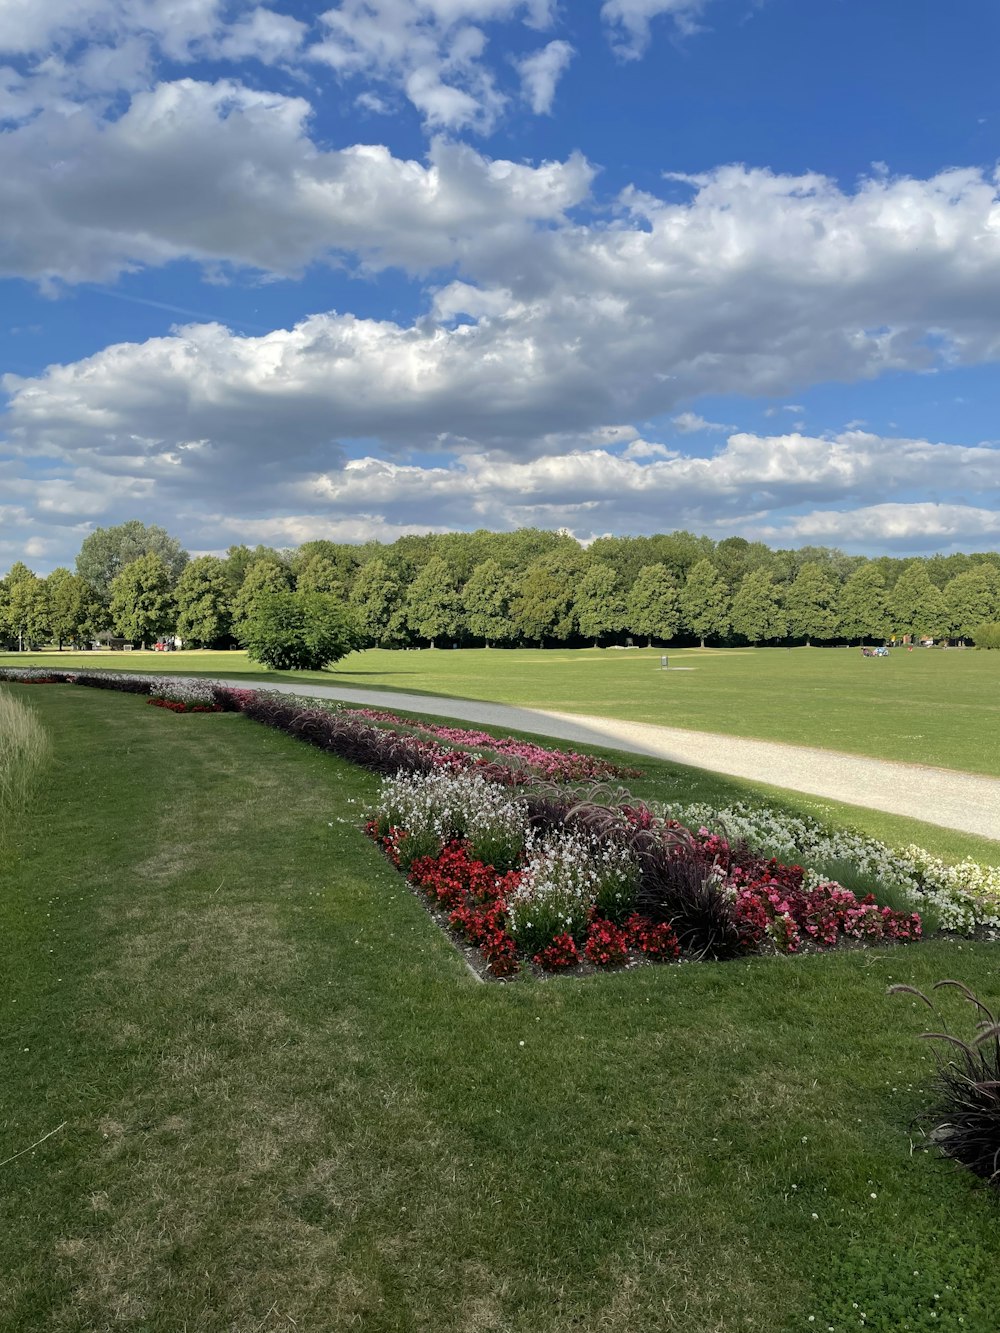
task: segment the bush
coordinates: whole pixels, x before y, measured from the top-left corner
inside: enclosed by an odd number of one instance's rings
[[[962,983],[950,980],[937,982],[933,989],[956,988],[976,1010],[979,1017],[975,1036],[967,1043],[943,1031],[922,1034],[927,1039],[944,1044],[945,1052],[938,1050],[936,1085],[937,1101],[926,1114],[932,1125],[929,1136],[944,1155],[970,1171],[995,1189],[1000,1188],[1000,1025],[992,1012]],[[888,993],[915,995],[937,1015],[935,1007],[925,994],[913,987],[898,984],[890,988]]]
[[[736,956],[743,946],[734,902],[721,888],[717,874],[701,855],[693,855],[688,848],[651,845],[640,858],[641,878],[636,903],[638,911],[655,923],[670,924],[684,948],[705,957],[723,959]]]
[[[977,627],[972,636],[977,648],[988,649],[1000,649],[1000,623],[990,622]]]
[[[309,592],[274,592],[261,597],[249,619],[243,625],[241,639],[251,659],[273,670],[320,670],[345,656],[357,646],[359,641],[353,622],[337,598],[329,594]]]

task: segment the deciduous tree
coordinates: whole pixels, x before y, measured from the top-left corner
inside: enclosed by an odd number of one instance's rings
[[[984,563],[958,574],[947,583],[944,589],[944,597],[949,633],[960,638],[974,638],[976,629],[985,622],[996,622],[1000,614],[1000,575],[993,565]]]
[[[897,634],[918,637],[922,635],[937,636],[946,633],[948,616],[943,595],[930,580],[924,561],[916,559],[906,565],[890,595],[890,606],[895,623],[894,628]]]
[[[890,631],[890,616],[884,578],[877,565],[867,562],[857,568],[850,576],[841,591],[839,601],[839,632],[847,640],[884,639]]]
[[[233,627],[237,637],[241,637],[243,626],[254,617],[259,600],[267,595],[291,591],[291,576],[288,567],[268,557],[254,561],[248,566],[242,583],[232,602]]]
[[[107,626],[108,613],[97,593],[83,578],[64,567],[58,567],[45,580],[49,609],[49,628],[61,651],[64,641],[79,643],[91,639]]]
[[[651,647],[653,638],[668,642],[676,634],[680,624],[680,607],[677,587],[666,565],[657,563],[645,566],[640,570],[626,599],[625,627],[634,633],[647,638],[647,645]]]
[[[104,600],[110,596],[111,583],[123,568],[140,557],[152,553],[159,556],[165,568],[171,587],[176,582],[189,557],[178,541],[158,525],[148,526],[137,520],[130,520],[120,525],[97,529],[84,539],[76,561],[76,571]]]
[[[431,556],[411,585],[406,597],[406,618],[411,631],[419,637],[429,640],[432,649],[440,636],[452,637],[459,632],[461,605],[453,573],[448,565],[441,557]]]
[[[593,639],[596,648],[602,636],[620,630],[624,620],[625,608],[619,589],[619,581],[616,570],[602,563],[596,562],[591,565],[577,585],[574,600],[574,610],[580,633],[585,637]]]
[[[733,631],[741,635],[751,643],[760,643],[783,638],[787,632],[787,621],[781,605],[780,595],[769,570],[761,568],[751,571],[744,577],[733,599],[730,618]]]
[[[191,561],[186,567],[178,581],[175,593],[177,606],[177,632],[183,641],[197,647],[215,646],[227,640],[232,633],[233,592],[224,560],[211,556],[203,556]]]
[[[393,643],[404,635],[402,596],[400,585],[384,560],[376,557],[363,565],[356,576],[350,598],[358,633],[365,643],[383,646]]]
[[[510,607],[515,591],[513,581],[496,559],[487,559],[475,567],[462,592],[462,596],[467,624],[472,635],[485,641],[487,648],[492,643],[509,639],[513,636]]]
[[[725,586],[718,572],[709,559],[703,558],[693,565],[680,592],[680,607],[684,624],[689,631],[699,638],[701,647],[705,646],[706,637],[717,635],[724,635],[729,629],[729,600]]]
[[[262,594],[256,603],[252,615],[244,625],[243,638],[249,657],[273,670],[319,670],[341,659],[356,647],[358,641],[353,619],[340,598],[325,593],[281,591]]]
[[[818,563],[808,562],[802,566],[785,594],[784,608],[788,634],[794,638],[804,638],[808,647],[813,639],[828,640],[837,636],[837,595],[835,586]]]
[[[161,557],[153,551],[127,564],[112,581],[110,587],[110,607],[113,625],[119,634],[134,643],[147,643],[173,631],[176,619],[176,604],[173,596],[170,572]]]

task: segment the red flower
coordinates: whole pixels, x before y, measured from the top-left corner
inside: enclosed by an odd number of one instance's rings
[[[579,961],[579,954],[575,943],[569,934],[560,934],[555,937],[550,945],[540,952],[533,956],[533,962],[549,971],[563,970],[575,966]]]
[[[590,924],[584,949],[587,960],[597,966],[604,967],[622,966],[626,962],[628,939],[627,932],[610,921],[596,917]]]

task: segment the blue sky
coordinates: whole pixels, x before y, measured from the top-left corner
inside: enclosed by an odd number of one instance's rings
[[[1000,92],[995,75],[1000,13],[988,0],[826,0],[340,0],[332,5],[301,0],[5,0],[0,18],[0,569],[25,555],[40,572],[71,561],[88,530],[131,517],[162,523],[200,553],[242,541],[292,545],[318,536],[351,541],[454,528],[566,527],[578,536],[677,529],[896,554],[994,548],[1000,528],[1000,426],[994,421],[1000,336]]]

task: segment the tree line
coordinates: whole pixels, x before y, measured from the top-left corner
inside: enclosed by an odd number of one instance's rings
[[[1000,554],[992,552],[907,559],[853,557],[829,546],[782,550],[736,537],[719,541],[685,532],[638,537],[604,537],[584,548],[568,533],[539,530],[434,534],[357,545],[320,540],[289,549],[231,546],[226,555],[191,558],[168,532],[135,521],[97,530],[84,539],[74,570],[59,568],[43,579],[18,561],[0,582],[0,637],[9,648],[88,643],[109,632],[138,646],[176,633],[189,647],[229,647],[247,642],[261,607],[281,597],[287,613],[306,597],[342,608],[357,644],[397,647],[450,644],[487,646],[688,642],[732,644],[855,643],[905,636],[974,641],[980,627],[1000,621]]]

